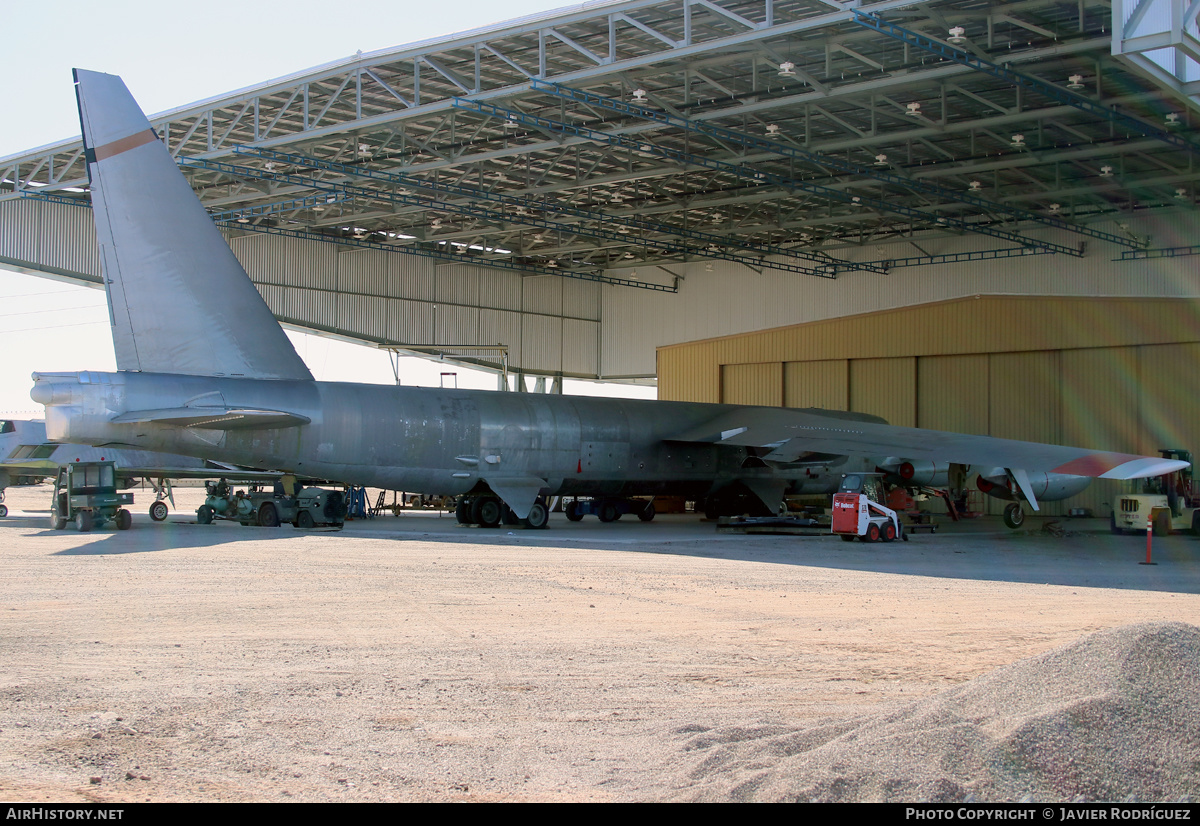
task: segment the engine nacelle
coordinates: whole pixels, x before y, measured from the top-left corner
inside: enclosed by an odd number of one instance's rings
[[[878,465],[879,469],[899,478],[901,484],[907,486],[927,486],[944,487],[948,485],[950,464],[945,462],[913,461],[890,457]]]
[[[1090,477],[1056,473],[1032,472],[1027,474],[1032,491],[1038,502],[1063,500],[1079,493],[1088,487],[1091,481]],[[1008,501],[1022,501],[1016,482],[1012,480],[1003,468],[994,468],[979,474],[977,486],[980,491],[992,497]]]

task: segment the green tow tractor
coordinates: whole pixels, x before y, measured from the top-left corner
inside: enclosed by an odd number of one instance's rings
[[[53,530],[62,530],[72,520],[80,532],[87,532],[113,521],[119,530],[128,530],[132,525],[132,514],[126,507],[133,504],[133,494],[117,492],[115,463],[108,461],[70,463],[59,469],[54,486],[50,523]]]

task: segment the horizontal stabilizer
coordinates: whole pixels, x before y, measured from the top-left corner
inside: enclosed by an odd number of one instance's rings
[[[889,425],[871,421],[848,420],[844,414],[782,408],[738,407],[727,411],[667,441],[714,443],[739,446],[772,447],[781,455],[814,452],[869,457],[902,455],[909,459],[981,465],[1113,479],[1129,479],[1163,475],[1189,466],[1187,462],[1134,455]]]
[[[290,427],[308,424],[311,420],[307,417],[283,411],[260,409],[225,407],[181,407],[127,412],[110,420],[116,424],[135,423],[153,423],[180,427],[225,430],[244,428],[269,428]]]

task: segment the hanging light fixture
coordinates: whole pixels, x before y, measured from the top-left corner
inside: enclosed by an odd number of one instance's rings
[[[1057,215],[1061,209],[1061,205],[1057,203],[1053,203],[1048,206],[1048,212],[1052,215]]]
[[[1180,115],[1176,113],[1170,113],[1165,116],[1166,127],[1178,127],[1180,124]]]
[[[776,124],[768,124],[766,128],[766,133],[770,136],[774,136],[779,133],[780,129]]]
[[[1188,198],[1185,188],[1177,188],[1175,191],[1175,199],[1180,200],[1187,200]]]
[[[906,106],[908,116],[916,117],[920,115],[921,105],[919,102],[909,102]]]
[[[778,76],[785,78],[794,78],[796,75],[795,70],[795,64],[789,61],[784,61],[778,65]]]
[[[875,156],[874,166],[887,166],[887,155],[882,153]]]
[[[982,186],[981,182],[977,180],[973,180],[969,182],[968,191],[973,192],[977,192],[981,190]]]
[[[1113,176],[1113,166],[1105,165],[1100,168],[1100,177],[1108,178]]]
[[[1083,87],[1083,76],[1078,74],[1074,74],[1069,76],[1067,88],[1075,90],[1082,89]]]
[[[1026,137],[1022,134],[1014,134],[1010,136],[1010,146],[1017,149],[1022,149],[1026,148],[1024,141]]]
[[[949,29],[949,43],[957,45],[966,41],[964,28],[960,26],[956,26]]]
[[[633,90],[632,97],[633,101],[639,103],[647,101],[647,93],[645,89],[640,88]]]

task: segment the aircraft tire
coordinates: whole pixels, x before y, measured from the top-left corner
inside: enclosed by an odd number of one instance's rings
[[[8,509],[6,505],[0,503],[0,518],[7,517],[8,513]]]
[[[1016,530],[1021,528],[1025,521],[1025,514],[1022,507],[1018,502],[1007,505],[1003,513],[1003,520],[1005,525],[1012,530]]]
[[[600,503],[598,510],[598,518],[603,523],[609,523],[617,521],[621,515],[619,508],[616,503],[610,500],[605,500]]]
[[[273,502],[265,502],[260,507],[258,511],[258,525],[264,527],[279,527],[280,521],[277,509]]]
[[[652,501],[646,504],[645,508],[644,508],[637,513],[639,520],[645,522],[649,522],[653,520],[656,514],[656,510]]]
[[[548,524],[549,514],[545,505],[540,502],[535,502],[531,507],[528,515],[526,519],[521,521],[524,527],[531,529],[542,529],[546,528]]]
[[[564,506],[564,513],[569,521],[574,522],[578,522],[582,520],[584,515],[580,510],[578,500],[573,500]]]
[[[149,515],[152,520],[156,522],[164,521],[167,517],[169,512],[166,504],[161,501],[156,501],[149,507]]]
[[[1153,536],[1168,536],[1171,531],[1171,517],[1169,511],[1160,511],[1155,517],[1153,523]]]
[[[311,514],[308,510],[301,509],[298,513],[294,524],[296,528],[303,530],[312,530],[315,526],[315,522]]]
[[[122,509],[117,511],[114,520],[116,526],[118,530],[129,530],[132,526],[132,515],[129,510]]]
[[[497,527],[502,520],[504,507],[500,499],[494,496],[482,496],[477,499],[472,511],[472,521],[482,527],[491,528]]]
[[[214,509],[208,505],[202,505],[197,511],[197,522],[200,524],[212,524],[214,517]]]
[[[464,496],[458,499],[455,511],[456,521],[460,524],[470,524],[473,498]]]
[[[503,520],[502,520],[505,525],[514,526],[522,524],[523,520],[519,519],[512,510],[512,509],[505,504],[503,511],[504,511]]]
[[[94,525],[94,521],[91,512],[81,510],[76,513],[75,521],[78,532],[88,532],[92,530]]]

